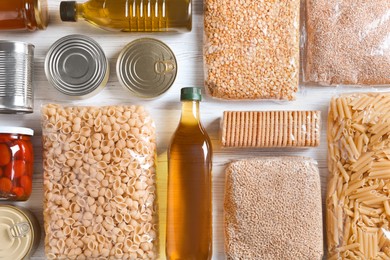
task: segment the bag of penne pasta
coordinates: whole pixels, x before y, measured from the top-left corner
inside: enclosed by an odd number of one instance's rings
[[[328,245],[328,259],[390,259],[390,195],[390,93],[354,93],[334,97],[331,101],[328,122],[328,161],[329,175],[326,199],[326,212]]]

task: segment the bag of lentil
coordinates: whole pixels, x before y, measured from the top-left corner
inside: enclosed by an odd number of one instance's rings
[[[299,34],[300,0],[294,0],[289,1],[275,0],[256,1],[250,0],[239,1],[223,0],[205,0],[204,25],[204,57],[205,85],[207,93],[213,97],[222,99],[245,100],[267,99],[286,100],[293,100],[298,90],[299,76]]]
[[[132,106],[88,107],[67,107],[52,104],[42,107],[43,143],[44,191],[44,223],[46,235],[45,242],[46,254],[49,259],[157,259],[157,224],[155,156],[156,150],[154,122],[142,107]]]
[[[390,7],[390,1],[386,0],[367,1],[345,0],[306,0],[306,10],[305,29],[307,34],[304,52],[303,81],[307,83],[317,83],[321,85],[390,85],[390,21],[389,17]]]

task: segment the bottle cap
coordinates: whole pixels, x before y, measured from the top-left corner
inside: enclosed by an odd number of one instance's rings
[[[187,88],[182,88],[181,91],[181,101],[200,101],[202,100],[201,89],[199,88],[193,87],[189,87]]]
[[[76,1],[64,1],[60,3],[60,16],[62,21],[69,21],[73,22],[77,21],[76,10]]]

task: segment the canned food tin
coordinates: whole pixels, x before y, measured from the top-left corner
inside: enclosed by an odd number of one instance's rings
[[[109,63],[102,49],[98,43],[89,37],[82,35],[70,35],[60,39],[52,45],[45,59],[45,70],[46,76],[51,84],[58,90],[64,94],[75,97],[82,98],[87,98],[96,94],[102,90],[108,81],[109,75]]]
[[[0,41],[0,113],[33,113],[33,88],[32,84],[33,80],[33,67],[34,45],[22,42],[6,41]]]
[[[0,259],[10,259],[15,260],[28,259],[35,251],[39,245],[40,237],[40,229],[38,221],[32,213],[25,209],[7,205],[0,205]]]
[[[177,62],[174,54],[170,48],[165,44],[158,40],[150,38],[142,38],[132,42],[125,47],[120,54],[116,65],[118,79],[123,87],[131,92],[135,96],[143,98],[154,98],[166,92],[174,82],[177,74]]]

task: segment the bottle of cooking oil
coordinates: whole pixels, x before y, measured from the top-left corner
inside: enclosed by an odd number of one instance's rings
[[[60,13],[62,21],[77,21],[78,18],[83,18],[87,21],[101,28],[109,30],[131,32],[156,32],[171,31],[182,32],[191,31],[192,25],[192,21],[191,0],[90,0],[84,3],[77,3],[74,1],[65,1],[60,3]]]
[[[210,140],[205,130],[200,123],[199,103],[201,100],[201,92],[199,88],[184,88],[181,90],[182,112],[181,120],[178,127],[172,139],[168,152],[168,185],[167,230],[166,253],[168,260],[206,260],[211,259],[212,253],[212,194],[211,189],[212,149]]]

